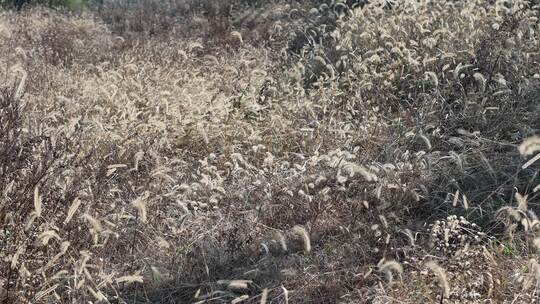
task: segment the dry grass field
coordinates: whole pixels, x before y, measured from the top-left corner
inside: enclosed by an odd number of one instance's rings
[[[135,3],[116,1],[99,7],[70,9],[27,5],[20,10],[0,9],[0,303],[540,303],[540,164],[540,8],[531,1],[459,1],[405,0],[390,4],[377,0],[352,6],[353,1],[141,0]]]

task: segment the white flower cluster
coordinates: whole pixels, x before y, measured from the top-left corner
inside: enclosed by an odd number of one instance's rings
[[[480,227],[474,223],[472,223],[463,217],[454,215],[450,215],[444,220],[438,220],[429,226],[430,228],[430,235],[432,244],[435,250],[441,251],[445,253],[453,253],[463,248],[468,244],[479,244],[482,240],[486,238],[486,234],[480,231]]]

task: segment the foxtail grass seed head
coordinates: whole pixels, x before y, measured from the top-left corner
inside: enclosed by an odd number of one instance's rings
[[[521,155],[526,156],[534,154],[536,152],[540,152],[540,136],[536,135],[538,136],[533,136],[528,138],[521,143],[518,148],[519,151]]]
[[[241,33],[237,31],[233,31],[232,33],[231,31],[231,36],[235,37],[240,43],[241,44],[243,44],[243,39]]]
[[[116,283],[125,283],[129,284],[134,283],[143,283],[144,281],[142,276],[140,275],[131,275],[127,276],[124,276],[120,277],[115,280]]]
[[[228,289],[233,290],[244,290],[249,288],[249,284],[250,284],[253,282],[249,280],[231,280],[228,285]]]
[[[19,245],[16,251],[13,255],[11,259],[11,268],[15,270],[19,261],[19,257],[26,251],[26,245],[24,244],[20,245]]]
[[[464,193],[462,197],[463,202],[463,206],[465,210],[468,210],[469,209],[469,205],[467,197],[466,197]]]
[[[236,298],[231,301],[231,304],[237,304],[242,302],[250,298],[249,295],[243,295],[241,296],[240,296]]]
[[[169,242],[167,242],[164,238],[160,237],[157,239],[157,243],[159,247],[163,249],[167,249],[171,248],[171,246]]]
[[[527,211],[528,207],[528,199],[527,201],[528,196],[526,195],[524,196],[517,192],[514,194],[517,203],[517,207],[518,209],[523,211]]]
[[[386,279],[388,283],[392,283],[393,282],[394,274],[392,273],[396,273],[401,276],[403,272],[403,268],[401,264],[394,260],[386,261],[383,259],[379,262],[378,266],[379,272],[385,275]]]
[[[75,198],[74,200],[68,209],[66,217],[64,221],[64,224],[68,224],[71,220],[78,209],[81,203],[81,201],[79,198]]]
[[[459,190],[455,190],[457,191],[455,192],[453,201],[452,206],[455,207],[457,206],[459,198],[460,193]]]
[[[438,283],[442,291],[443,298],[448,299],[450,296],[450,286],[446,273],[443,268],[439,266],[439,265],[432,261],[430,261],[426,263],[426,267],[432,271],[435,275],[437,277]]]
[[[29,231],[32,227],[33,224],[35,220],[38,216],[36,212],[34,211],[32,211],[28,216],[25,225],[25,231]]]
[[[102,231],[103,229],[103,228],[99,220],[87,213],[84,213],[82,217],[88,222],[94,231],[98,233]]]
[[[536,156],[533,157],[524,164],[523,164],[521,168],[524,169],[526,169],[532,165],[536,162],[540,160],[540,153],[537,153]]]
[[[136,199],[132,202],[133,207],[137,210],[138,215],[138,219],[143,223],[146,223],[147,219],[147,215],[146,200],[147,194],[146,196],[142,196]]]
[[[42,208],[42,198],[39,192],[39,188],[37,185],[34,189],[34,210],[37,218],[41,216]]]
[[[540,252],[540,237],[536,237],[533,241],[533,243],[537,251]]]
[[[51,239],[55,239],[59,241],[61,241],[61,239],[59,235],[53,230],[49,230],[42,232],[38,237],[38,238],[41,242],[43,246],[46,246]]]
[[[267,303],[268,293],[269,293],[267,288],[264,288],[261,294],[260,304],[265,304]]]
[[[420,137],[424,142],[426,146],[427,150],[431,150],[432,148],[431,142],[430,141],[428,137],[423,134],[421,134]]]
[[[26,71],[19,65],[16,65],[11,68],[11,71],[15,74],[19,74],[20,76],[18,84],[15,91],[14,98],[15,100],[19,100],[22,96],[25,87],[26,81],[28,75]]]
[[[35,301],[38,302],[43,298],[48,295],[50,294],[60,286],[59,284],[54,284],[54,285],[47,288],[36,293],[36,294],[34,297]]]
[[[302,240],[304,252],[305,254],[309,254],[311,251],[311,241],[309,235],[307,231],[304,227],[300,226],[296,225],[298,226],[293,227],[293,231],[296,236],[300,237],[301,241]]]

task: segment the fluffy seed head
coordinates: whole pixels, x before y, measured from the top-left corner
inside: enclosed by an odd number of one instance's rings
[[[48,244],[49,240],[53,238],[58,240],[60,241],[61,239],[59,235],[53,230],[47,230],[39,235],[38,238],[42,243],[44,246]]]
[[[97,219],[90,215],[86,213],[83,216],[83,218],[87,220],[87,221],[92,227],[96,232],[101,232],[103,229],[101,223]]]
[[[302,239],[303,243],[304,251],[305,254],[308,254],[311,250],[311,244],[309,235],[307,231],[304,227],[298,225],[293,227],[293,233]]]
[[[450,294],[450,285],[447,278],[446,273],[443,268],[439,266],[439,265],[432,261],[430,261],[426,263],[426,267],[433,271],[437,278],[440,286],[442,290],[444,299],[445,298],[449,298]]]
[[[519,151],[521,155],[526,156],[531,155],[536,152],[540,151],[540,136],[534,136],[529,138],[528,138],[522,142],[518,148]]]
[[[68,224],[71,220],[73,216],[79,207],[81,203],[81,200],[77,198],[72,202],[72,203],[69,208],[67,214],[67,215],[64,221],[64,224]]]
[[[125,283],[129,284],[137,282],[139,283],[143,283],[144,281],[142,276],[140,275],[131,275],[127,276],[123,276],[116,279],[116,283]]]
[[[402,265],[398,262],[394,260],[389,261],[385,261],[383,258],[378,264],[378,268],[380,273],[384,274],[388,282],[391,283],[393,280],[393,272],[397,273],[400,275],[403,273],[403,269]]]
[[[138,214],[138,218],[142,223],[146,223],[147,219],[147,211],[145,199],[146,199],[147,195],[145,195],[135,199],[132,203],[133,207],[137,210]]]
[[[42,208],[42,201],[41,196],[39,192],[39,188],[36,186],[34,190],[34,210],[37,218],[41,216]]]
[[[268,295],[268,289],[266,288],[264,288],[261,294],[261,297],[260,304],[266,304]]]

